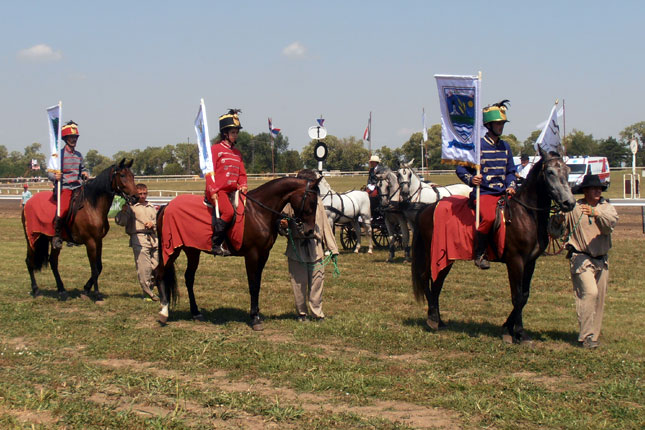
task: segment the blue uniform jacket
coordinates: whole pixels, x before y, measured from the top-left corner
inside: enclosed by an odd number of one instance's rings
[[[486,136],[481,139],[481,173],[483,177],[480,189],[480,194],[501,195],[505,192],[507,188],[515,187],[515,176],[516,168],[513,159],[513,155],[508,143],[503,140],[499,139],[496,145]],[[475,168],[463,166],[457,166],[456,173],[463,182],[472,187],[472,179],[476,172]],[[472,199],[475,195],[475,189],[471,194]]]

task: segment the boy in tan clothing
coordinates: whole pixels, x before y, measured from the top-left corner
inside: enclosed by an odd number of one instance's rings
[[[115,221],[118,225],[126,227],[126,231],[130,236],[130,247],[132,247],[139,281],[144,294],[151,299],[156,301],[159,298],[153,293],[154,285],[154,271],[158,263],[158,242],[156,232],[156,218],[157,212],[154,206],[147,201],[147,186],[141,183],[136,185],[138,193],[139,199],[137,203],[133,205],[124,204],[123,208],[115,217]]]

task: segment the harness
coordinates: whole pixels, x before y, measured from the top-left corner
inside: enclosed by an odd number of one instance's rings
[[[352,204],[353,213],[356,215],[358,213],[355,202],[352,199],[347,192],[341,194],[334,191],[330,189],[321,199],[324,201],[325,198],[329,196],[331,197],[331,205],[325,205],[323,209],[328,210],[336,215],[334,218],[334,222],[343,217],[350,218],[345,213],[345,206],[344,202],[343,197],[346,197]],[[339,201],[340,199],[341,209],[339,210],[333,206],[333,201],[334,195],[338,196]]]

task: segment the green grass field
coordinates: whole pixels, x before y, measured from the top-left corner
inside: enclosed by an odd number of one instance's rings
[[[577,348],[577,321],[567,261],[561,256],[539,258],[523,323],[534,340],[531,346],[506,345],[501,340],[501,326],[511,309],[505,266],[496,263],[488,272],[479,271],[469,262],[457,262],[441,295],[442,315],[449,328],[436,334],[424,330],[425,304],[415,302],[411,294],[410,267],[400,256],[394,264],[387,264],[385,250],[370,254],[340,253],[340,277],[326,276],[324,297],[325,323],[296,323],[284,252],[286,242],[280,237],[264,272],[261,302],[266,331],[254,333],[248,325],[249,298],[242,258],[216,258],[203,254],[196,281],[196,296],[207,322],[191,321],[185,290],[166,328],[156,324],[157,303],[142,301],[127,235],[114,223],[106,239],[100,287],[107,297],[102,305],[78,297],[90,273],[83,247],[64,248],[61,259],[61,273],[72,298],[62,303],[56,299],[54,278],[48,269],[37,276],[45,296],[33,300],[29,295],[29,278],[24,264],[25,242],[19,218],[2,218],[0,325],[0,428],[135,429],[287,428],[328,429],[490,428],[499,429],[642,429],[645,425],[643,382],[645,335],[643,237],[616,238],[611,255],[610,284],[600,349],[593,351]],[[358,188],[359,183],[331,182],[334,188]],[[180,284],[186,260],[182,257],[178,264]]]

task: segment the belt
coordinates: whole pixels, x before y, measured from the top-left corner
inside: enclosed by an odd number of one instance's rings
[[[568,252],[566,257],[570,259],[574,253],[577,254],[582,254],[586,255],[591,258],[596,259],[602,259],[606,257],[606,254],[605,254],[598,256],[594,256],[586,252],[580,251],[575,248],[574,247],[569,245],[567,248]]]
[[[135,233],[138,234],[156,235],[156,232],[154,230],[150,230],[146,229],[147,230],[136,230]]]

